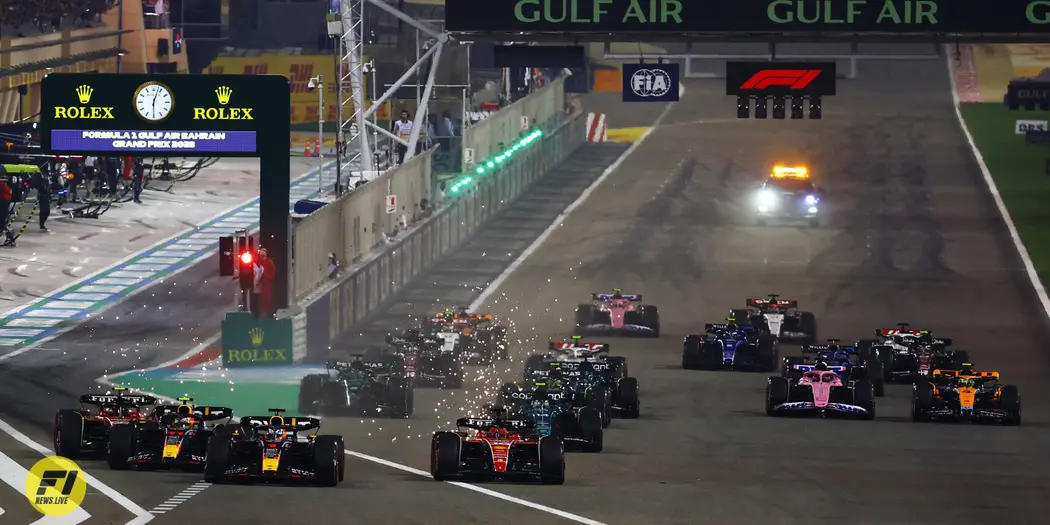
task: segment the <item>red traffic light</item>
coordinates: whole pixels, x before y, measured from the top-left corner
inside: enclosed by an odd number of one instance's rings
[[[242,264],[251,264],[253,261],[253,254],[249,251],[245,251],[240,255],[240,260]]]

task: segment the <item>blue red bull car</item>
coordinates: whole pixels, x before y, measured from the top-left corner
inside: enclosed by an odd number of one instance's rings
[[[806,345],[802,347],[802,356],[784,356],[781,376],[793,380],[797,380],[807,372],[814,370],[820,365],[824,365],[827,370],[837,373],[844,382],[867,380],[872,383],[875,395],[879,397],[884,396],[885,384],[885,376],[882,362],[877,359],[862,355],[854,345],[842,345],[838,339],[828,339],[826,344],[820,345]]]
[[[737,324],[735,318],[729,318],[726,323],[705,324],[705,334],[691,334],[685,337],[682,360],[683,369],[708,370],[717,370],[724,369],[739,370],[774,371],[778,363],[778,356],[774,338],[763,330],[757,330],[754,326]]]
[[[579,304],[575,312],[577,331],[582,334],[593,334],[650,337],[659,337],[660,329],[659,313],[656,306],[642,304],[643,295],[633,294],[625,294],[619,289],[613,289],[613,293],[593,293],[591,304]]]

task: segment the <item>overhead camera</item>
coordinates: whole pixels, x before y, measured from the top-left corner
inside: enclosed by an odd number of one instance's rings
[[[309,79],[307,86],[308,90],[313,90],[317,89],[318,85],[317,79],[318,78],[314,77]]]

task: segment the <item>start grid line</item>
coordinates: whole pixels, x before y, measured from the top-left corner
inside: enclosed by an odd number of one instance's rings
[[[255,198],[214,218],[199,226],[185,231],[146,249],[128,258],[20,308],[0,315],[0,361],[11,356],[20,349],[37,343],[81,322],[103,307],[114,303],[135,292],[188,266],[217,249],[219,236],[234,234],[238,230],[253,230],[259,225],[259,199]],[[318,196],[318,177],[322,177],[323,187],[331,187],[335,181],[334,164],[327,164],[322,173],[315,169],[291,183],[289,207],[299,200]]]

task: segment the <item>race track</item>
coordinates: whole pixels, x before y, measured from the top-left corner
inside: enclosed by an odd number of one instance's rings
[[[315,523],[345,523],[348,516],[365,523],[429,524],[498,523],[631,525],[800,523],[929,524],[1045,523],[1050,507],[1045,444],[1049,438],[1047,323],[953,113],[946,68],[942,62],[862,63],[859,81],[840,83],[838,96],[825,100],[823,121],[739,121],[720,81],[689,82],[687,93],[643,144],[589,196],[505,282],[482,308],[512,322],[516,361],[485,370],[471,369],[473,379],[464,391],[417,389],[415,415],[409,420],[326,419],[324,431],[343,434],[351,451],[345,483],[334,489],[213,486],[154,522],[183,523],[212,508],[226,522],[247,524],[273,518],[273,502],[283,518],[300,508]],[[977,367],[994,369],[1020,388],[1025,401],[1024,424],[1015,428],[911,423],[907,387],[891,386],[874,422],[767,418],[763,412],[764,374],[684,371],[680,368],[681,338],[743,305],[744,297],[777,292],[817,314],[820,336],[856,339],[901,320],[932,329],[971,351]],[[488,489],[546,507],[540,509],[432,480],[408,469],[427,470],[430,433],[489,400],[499,382],[519,376],[524,355],[572,332],[572,309],[592,293],[616,287],[661,307],[663,335],[659,340],[611,340],[614,354],[626,355],[642,387],[642,418],[612,422],[601,455],[570,454],[565,486],[483,485]],[[827,192],[828,212],[819,228],[755,226],[748,192],[775,161],[806,163]],[[403,305],[360,339],[363,344],[407,314],[470,301],[479,290],[464,283],[463,269],[493,270],[465,256],[426,279],[429,291],[412,291],[412,307]],[[101,473],[142,504],[156,491],[156,504],[196,480],[193,476]],[[466,253],[506,250],[521,251],[529,240],[481,234]],[[652,120],[659,107],[624,108]],[[402,468],[380,465],[375,458],[397,463]],[[573,514],[569,517],[551,515],[552,508]]]

